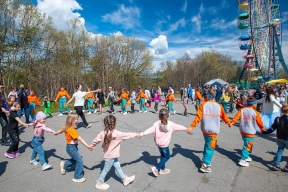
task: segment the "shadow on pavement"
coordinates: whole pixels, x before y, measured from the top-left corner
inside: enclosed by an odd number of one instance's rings
[[[182,155],[182,156],[192,160],[195,166],[195,167],[199,168],[202,162],[202,161],[199,157],[194,154],[195,153],[201,153],[202,155],[203,151],[199,151],[188,149],[183,148],[178,144],[174,144],[175,147],[172,150],[171,158],[172,157],[173,157],[177,155],[178,154]]]
[[[0,162],[0,176],[1,176],[5,173],[8,162],[9,161],[2,161],[4,162]]]

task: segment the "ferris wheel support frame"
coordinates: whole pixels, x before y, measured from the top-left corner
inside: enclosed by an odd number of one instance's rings
[[[286,73],[287,76],[288,74],[288,68],[285,62],[282,52],[280,44],[278,38],[275,26],[272,26],[273,28],[274,37],[276,41],[277,51],[279,57],[279,61],[281,64],[283,68],[285,73]],[[274,66],[275,68],[275,65]]]

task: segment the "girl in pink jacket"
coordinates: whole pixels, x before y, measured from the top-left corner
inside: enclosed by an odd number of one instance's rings
[[[119,131],[115,129],[116,123],[116,119],[113,115],[109,115],[104,118],[104,121],[105,129],[100,132],[97,136],[92,142],[91,147],[95,147],[94,146],[102,141],[102,146],[104,154],[104,158],[105,164],[103,169],[98,180],[97,180],[95,188],[105,190],[109,188],[110,186],[104,182],[105,177],[113,165],[114,166],[116,171],[116,175],[120,178],[121,178],[124,185],[125,186],[132,182],[135,178],[135,175],[129,177],[123,173],[118,158],[120,155],[120,143],[124,140],[130,139],[135,137],[137,133],[124,133]]]
[[[150,134],[154,134],[154,140],[160,152],[161,157],[159,163],[152,167],[151,168],[151,169],[153,173],[156,177],[160,174],[161,175],[170,173],[170,169],[165,168],[165,163],[169,160],[170,156],[169,144],[171,139],[172,133],[175,131],[185,131],[186,129],[185,127],[174,123],[170,121],[168,121],[169,114],[167,110],[168,109],[162,108],[159,112],[159,121],[155,122],[152,127],[143,132],[138,135],[137,134],[137,138],[141,138],[142,136]]]

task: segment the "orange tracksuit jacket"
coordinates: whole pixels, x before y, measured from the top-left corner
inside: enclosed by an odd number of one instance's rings
[[[57,100],[62,97],[64,96],[68,99],[70,99],[71,98],[69,94],[68,94],[66,90],[62,90],[64,91],[59,91],[56,97],[56,101]]]
[[[176,103],[177,102],[174,97],[173,95],[168,95],[165,99],[165,101],[171,101]]]
[[[27,95],[28,103],[33,102],[37,104],[35,105],[41,106],[41,104],[37,97],[34,95],[33,96],[29,95],[28,97]]]

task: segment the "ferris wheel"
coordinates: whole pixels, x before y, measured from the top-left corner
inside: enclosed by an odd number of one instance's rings
[[[283,57],[281,49],[281,16],[279,0],[238,0],[239,4],[240,15],[238,17],[238,28],[241,35],[239,39],[240,45],[240,49],[243,50],[243,57],[245,61],[242,72],[239,79],[241,79],[247,71],[249,81],[265,82],[276,78],[280,63],[288,76],[288,70]]]

